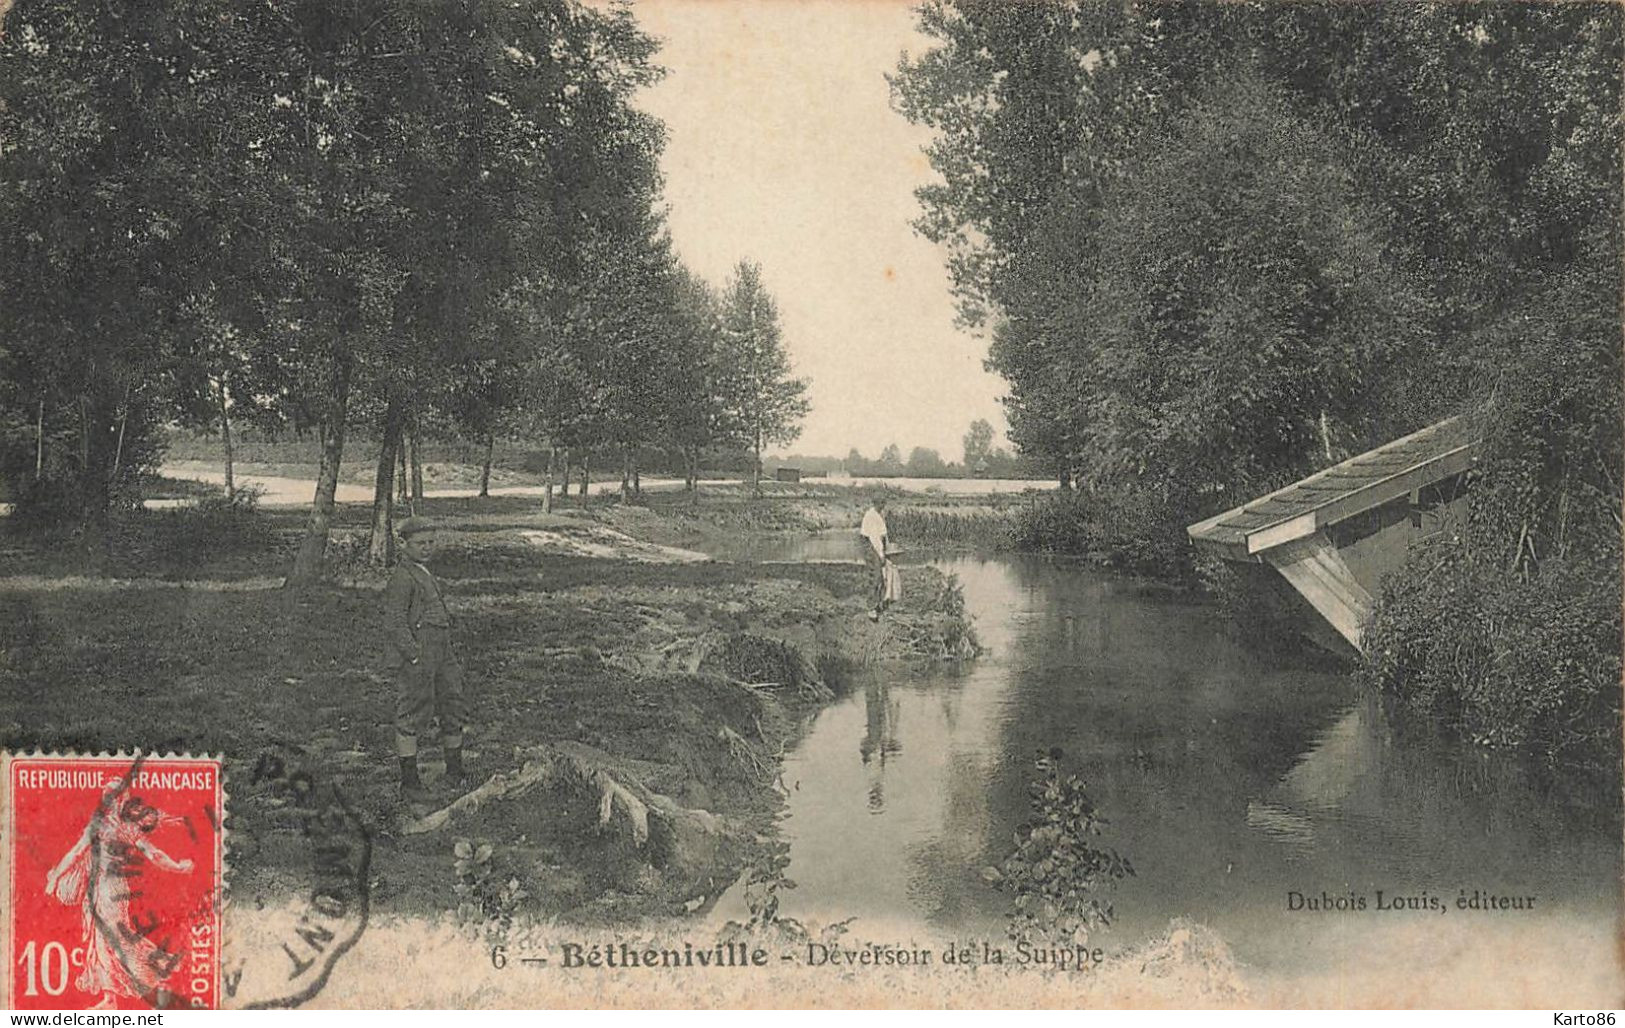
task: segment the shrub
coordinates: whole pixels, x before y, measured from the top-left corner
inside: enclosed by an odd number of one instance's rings
[[[233,555],[258,553],[273,547],[276,541],[276,531],[258,509],[258,492],[245,488],[229,499],[222,495],[209,496],[191,505],[159,510],[133,509],[110,519],[105,537],[108,554],[119,562],[140,565],[166,565],[181,569],[193,568],[207,561]]]
[[[731,633],[707,662],[734,679],[752,684],[768,684],[797,688],[817,683],[817,670],[793,644],[766,636],[747,633]]]
[[[1188,582],[1194,577],[1193,552],[1185,532],[1185,519],[1146,490],[1095,492],[1063,490],[1033,497],[1017,511],[1010,534],[1013,547],[1019,550],[1086,556],[1104,565],[1129,572]]]
[[[1600,557],[1587,560],[1547,560],[1521,569],[1488,559],[1459,539],[1441,539],[1414,552],[1401,573],[1389,576],[1367,637],[1368,663],[1361,673],[1371,684],[1482,745],[1516,750],[1550,768],[1590,769],[1617,777],[1620,754],[1621,596],[1617,563]]]

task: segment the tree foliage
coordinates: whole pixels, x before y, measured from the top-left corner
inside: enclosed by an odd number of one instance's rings
[[[1379,681],[1396,692],[1449,692],[1464,711],[1484,695],[1472,672],[1448,673],[1427,654],[1501,652],[1466,611],[1515,620],[1544,658],[1495,665],[1545,675],[1581,709],[1596,684],[1535,638],[1560,582],[1592,598],[1565,613],[1588,653],[1617,653],[1621,435],[1619,323],[1621,9],[1611,5],[1120,4],[1091,0],[1025,6],[982,0],[932,0],[919,13],[931,48],[905,59],[892,79],[895,108],[936,133],[928,155],[941,180],[921,189],[920,232],[945,247],[962,319],[991,329],[989,367],[1006,377],[1009,436],[1022,453],[1088,494],[1029,520],[1036,534],[1073,524],[1078,545],[1172,552],[1183,544],[1182,526],[1328,464],[1458,412],[1477,420],[1484,440],[1467,525],[1426,560],[1461,572],[1437,575],[1382,602],[1375,637],[1405,641],[1378,658]],[[1507,691],[1475,714],[1534,724]],[[1136,510],[1125,540],[1102,512]],[[1557,747],[1550,731],[1517,733]]]
[[[624,4],[590,5],[573,0],[427,0],[109,2],[88,8],[58,0],[17,0],[6,13],[0,43],[0,253],[0,472],[25,516],[97,518],[117,502],[136,502],[136,476],[155,463],[159,425],[226,425],[233,416],[320,434],[323,464],[296,579],[319,572],[347,425],[368,424],[382,440],[374,531],[387,543],[396,445],[438,430],[485,440],[509,433],[583,454],[594,447],[629,455],[658,438],[692,453],[745,436],[769,443],[793,439],[803,387],[788,376],[771,302],[755,277],[743,307],[755,328],[729,337],[715,296],[682,268],[666,234],[658,165],[665,129],[632,101],[660,76],[655,47]]]
[[[722,302],[722,328],[728,377],[723,390],[739,439],[756,454],[752,477],[755,488],[760,490],[761,456],[765,446],[792,442],[800,433],[800,419],[809,411],[805,380],[792,377],[788,356],[784,347],[776,303],[763,283],[760,266],[741,260],[725,289]]]

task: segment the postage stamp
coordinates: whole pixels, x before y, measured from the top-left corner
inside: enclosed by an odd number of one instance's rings
[[[214,757],[52,755],[3,757],[5,812],[4,858],[7,888],[5,1005],[13,1009],[214,1008],[220,1005],[221,892],[224,848],[222,763]]]

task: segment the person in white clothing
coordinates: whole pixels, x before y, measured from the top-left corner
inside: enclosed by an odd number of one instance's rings
[[[878,620],[886,604],[887,527],[884,515],[886,500],[884,494],[877,494],[872,499],[871,505],[863,517],[860,529],[860,535],[864,541],[863,549],[865,562],[871,573],[873,605],[869,615],[870,620]]]

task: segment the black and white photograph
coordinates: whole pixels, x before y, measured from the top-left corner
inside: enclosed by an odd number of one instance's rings
[[[717,1008],[1618,1008],[1625,1000],[1621,745],[1625,8],[1616,2],[1236,0],[0,0],[0,837],[6,1006],[15,1010]]]

